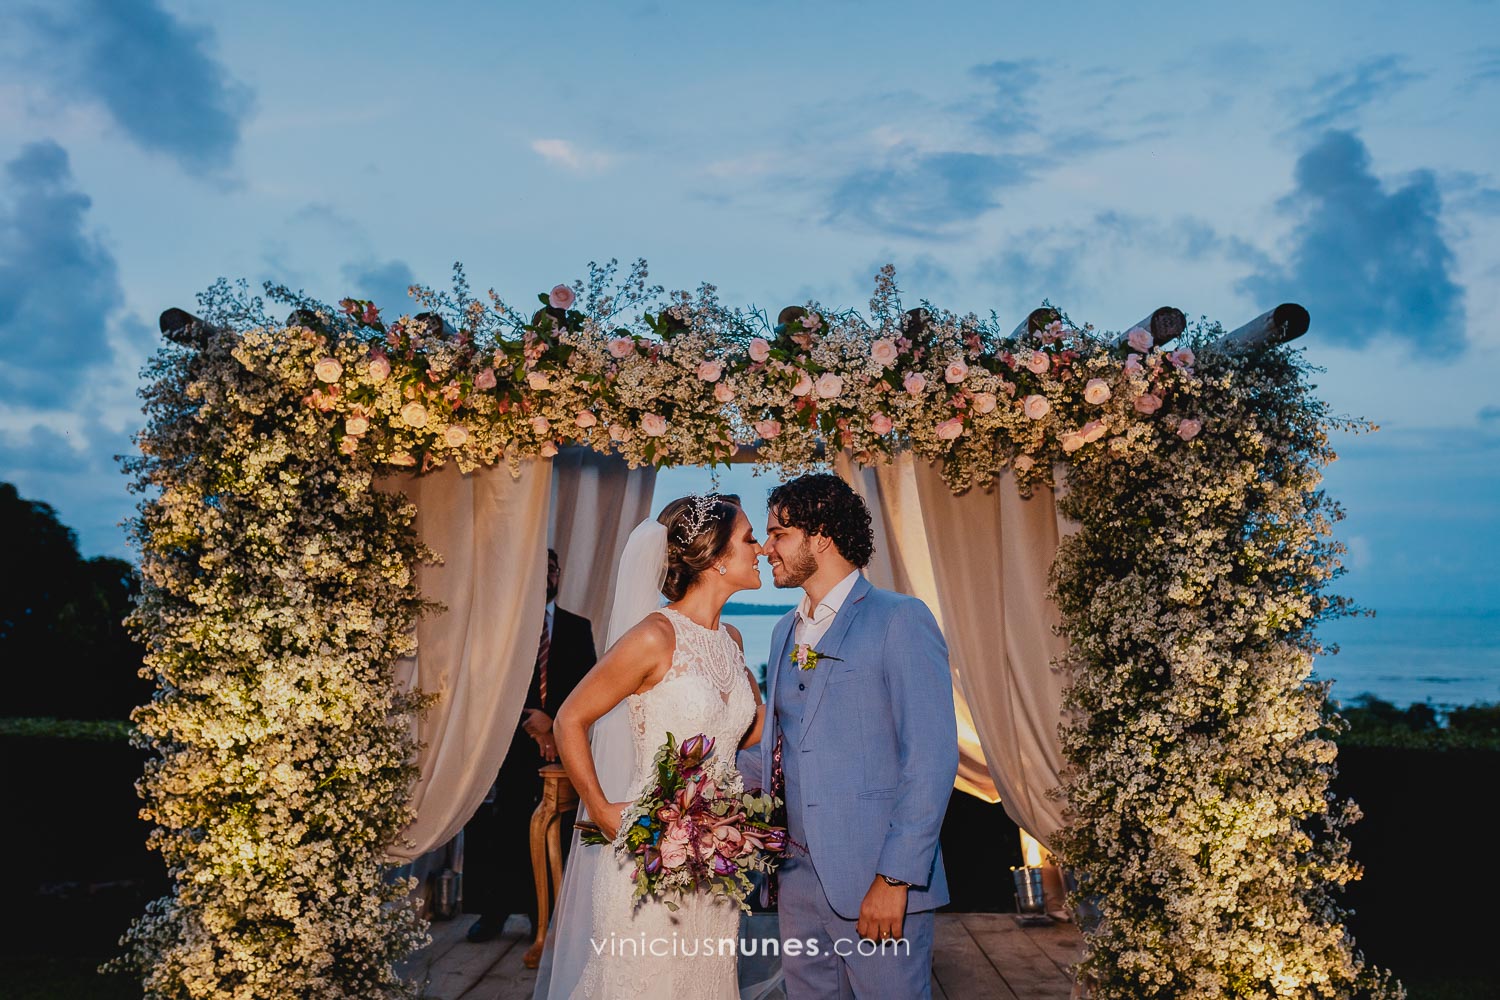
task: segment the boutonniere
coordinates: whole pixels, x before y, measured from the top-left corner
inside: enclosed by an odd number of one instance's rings
[[[807,643],[795,644],[790,656],[791,662],[800,669],[805,671],[814,669],[823,660],[842,662],[841,658],[816,651]]]

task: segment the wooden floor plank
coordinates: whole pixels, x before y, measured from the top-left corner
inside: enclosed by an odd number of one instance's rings
[[[460,995],[456,1000],[528,1000],[532,997],[537,975],[536,971],[524,968],[523,960],[526,948],[524,944],[510,949],[472,986]]]
[[[1053,961],[1026,937],[1028,929],[1018,926],[1009,914],[964,914],[962,923],[1008,986],[1017,996],[1035,1000],[1069,1000],[1073,985]]]
[[[1009,987],[986,957],[982,949],[960,919],[956,915],[938,914],[935,923],[933,974],[946,995],[972,1000],[1019,1000],[1016,992]]]
[[[1072,979],[1072,968],[1082,957],[1082,937],[1076,925],[1071,923],[1059,922],[1050,926],[1028,929],[1027,937],[1063,971]]]

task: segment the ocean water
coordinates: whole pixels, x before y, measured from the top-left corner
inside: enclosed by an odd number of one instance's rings
[[[1323,624],[1319,634],[1325,645],[1338,644],[1339,653],[1317,659],[1313,676],[1334,681],[1333,696],[1345,702],[1365,692],[1403,707],[1416,701],[1447,706],[1500,701],[1500,611],[1453,613],[1390,610],[1378,612],[1374,618],[1351,618]],[[723,619],[740,629],[745,643],[746,661],[758,678],[763,678],[772,631],[779,615],[726,614]]]

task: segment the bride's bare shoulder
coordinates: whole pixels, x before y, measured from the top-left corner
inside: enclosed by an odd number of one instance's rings
[[[652,612],[621,636],[615,644],[634,659],[648,658],[652,659],[670,655],[675,645],[674,629],[668,618],[659,612]]]

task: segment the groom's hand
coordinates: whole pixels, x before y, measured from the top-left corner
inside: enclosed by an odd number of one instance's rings
[[[860,937],[876,941],[901,938],[907,901],[908,887],[890,885],[877,875],[862,902],[856,928]]]

